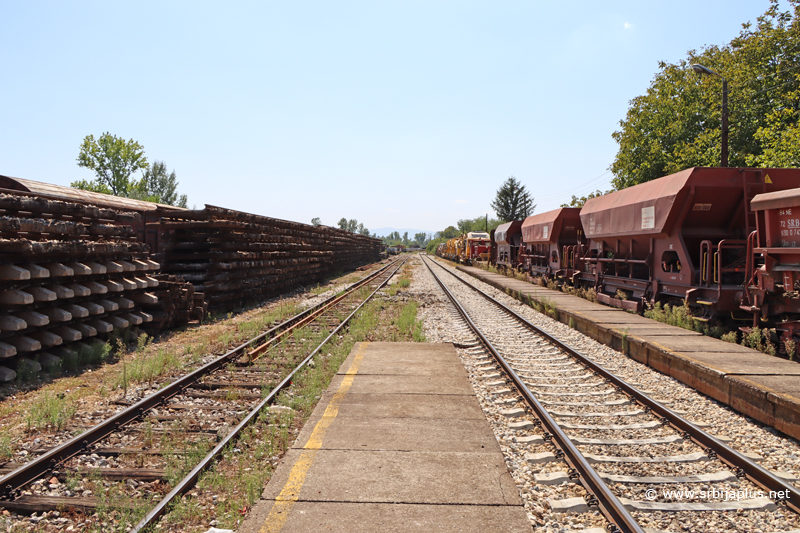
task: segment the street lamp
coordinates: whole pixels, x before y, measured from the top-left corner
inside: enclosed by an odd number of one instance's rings
[[[714,75],[722,78],[722,113],[721,152],[721,167],[728,167],[728,117],[727,98],[728,94],[727,81],[721,74],[709,68],[699,64],[692,64],[692,70],[696,73],[706,75]]]

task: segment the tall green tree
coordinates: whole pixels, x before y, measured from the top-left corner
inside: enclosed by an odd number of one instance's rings
[[[739,36],[728,44],[688,52],[687,58],[673,64],[661,62],[657,73],[645,95],[634,98],[619,130],[612,135],[620,148],[611,167],[614,176],[612,183],[617,190],[695,166],[719,166],[721,147],[721,115],[722,85],[720,77],[695,74],[691,64],[700,64],[712,69],[728,80],[729,96],[729,166],[800,166],[800,130],[797,123],[800,118],[800,15],[799,0],[787,0],[790,10],[780,11],[778,0],[771,0],[769,8],[754,24],[745,23]]]
[[[91,169],[95,172],[96,178],[93,183],[81,180],[70,185],[77,186],[83,185],[102,192],[104,187],[113,194],[119,196],[127,196],[134,184],[131,181],[131,175],[138,170],[147,169],[147,160],[142,146],[132,139],[127,141],[105,132],[96,141],[93,135],[89,135],[84,138],[77,161],[79,166]]]
[[[353,233],[356,233],[369,236],[370,234],[369,230],[365,227],[363,223],[359,223],[356,219],[349,219],[342,217],[337,224],[340,229]],[[311,221],[314,223],[314,221],[319,219],[315,219]]]
[[[166,163],[162,161],[154,161],[149,167],[145,168],[142,178],[138,181],[132,183],[127,196],[131,198],[135,198],[158,203],[187,208],[187,195],[178,195],[177,190],[178,184],[175,171],[168,173]]]
[[[495,200],[491,204],[499,219],[506,222],[516,220],[522,220],[532,214],[535,208],[533,200],[525,187],[514,176],[510,176],[498,190]]]

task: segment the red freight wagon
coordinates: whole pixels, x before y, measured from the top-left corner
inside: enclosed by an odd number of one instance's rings
[[[520,257],[524,270],[535,276],[541,276],[547,279],[568,277],[573,274],[568,267],[569,251],[571,247],[579,243],[582,238],[581,223],[579,215],[580,208],[560,208],[551,211],[527,217],[521,226],[524,255]]]
[[[747,238],[756,227],[755,214],[749,207],[754,195],[800,187],[800,169],[700,168],[696,167],[587,201],[580,214],[588,244],[582,251],[583,269],[575,278],[576,283],[595,286],[599,300],[612,305],[620,300],[613,297],[621,291],[627,299],[623,307],[641,310],[644,302],[684,300],[701,312],[699,319],[706,320],[715,315],[729,317],[739,311],[744,298],[746,271],[749,260]]]
[[[747,291],[741,308],[754,314],[753,325],[771,325],[784,332],[784,340],[800,332],[800,270],[800,188],[755,195],[750,204],[750,208],[756,215],[756,229],[748,238],[749,261],[746,267]]]

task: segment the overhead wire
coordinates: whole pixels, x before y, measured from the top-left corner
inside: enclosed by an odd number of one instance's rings
[[[596,187],[602,183],[600,180],[609,174],[612,170],[608,169],[602,174],[586,182],[559,191],[536,196],[536,200],[545,200],[558,197],[563,197],[566,195],[571,195],[584,190],[592,189],[592,193]]]

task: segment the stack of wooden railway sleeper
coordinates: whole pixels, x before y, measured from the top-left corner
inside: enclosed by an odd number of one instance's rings
[[[97,340],[113,331],[139,325],[152,320],[152,316],[143,310],[143,306],[156,304],[158,299],[151,291],[160,284],[152,275],[160,265],[148,258],[148,246],[137,241],[131,225],[140,215],[74,203],[31,197],[0,194],[0,381],[14,380],[17,372],[35,373],[44,368],[51,371],[77,364],[97,355],[104,343]]]
[[[205,209],[161,212],[158,225],[161,242],[158,259],[165,273],[176,274],[193,283],[196,291],[203,293],[211,311],[228,311],[247,301],[262,299],[286,292],[298,286],[318,281],[337,272],[355,268],[365,263],[379,261],[382,245],[379,239],[324,226],[315,226],[265,217],[206,205]]]

